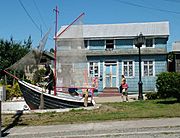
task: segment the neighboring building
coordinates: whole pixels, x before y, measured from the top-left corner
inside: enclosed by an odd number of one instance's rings
[[[42,65],[46,65],[44,64],[49,63],[51,65],[55,64],[54,63],[54,54],[50,52],[46,51],[44,51],[42,55],[40,63]]]
[[[41,58],[40,63],[38,65],[38,69],[39,69],[43,68],[46,63],[49,63],[52,67],[54,64],[54,54],[50,53],[51,52],[44,51]],[[33,74],[37,69],[32,66],[27,66],[25,71],[26,77],[27,79],[32,80],[33,78]]]
[[[149,22],[147,23],[138,23],[116,24],[103,24],[87,25],[83,25],[83,32],[84,42],[86,47],[88,51],[87,55],[88,61],[88,75],[94,77],[98,77],[98,90],[102,92],[104,88],[108,88],[119,87],[121,80],[121,75],[124,74],[127,80],[129,87],[129,92],[138,92],[139,71],[138,56],[138,50],[133,43],[134,38],[141,33],[146,37],[146,43],[141,47],[142,61],[142,74],[143,90],[144,92],[156,90],[156,81],[157,77],[156,75],[162,72],[167,71],[167,43],[169,35],[169,22]]]
[[[173,43],[172,46],[172,52],[169,54],[171,57],[170,56],[171,60],[169,60],[169,71],[178,72],[180,72],[180,41],[177,41]]]

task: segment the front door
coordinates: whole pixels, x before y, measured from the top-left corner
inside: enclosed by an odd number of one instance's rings
[[[114,61],[109,62],[111,61],[107,62],[105,62],[105,87],[116,87],[116,81],[117,77],[116,79],[117,73],[117,63]]]

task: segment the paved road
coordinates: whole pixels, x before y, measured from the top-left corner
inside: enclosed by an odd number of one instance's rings
[[[58,137],[67,138],[120,138],[180,138],[180,118],[167,118],[165,119],[147,119],[128,121],[111,121],[94,123],[76,124],[59,125],[45,126],[22,127],[16,127],[12,128],[6,133],[6,137],[13,138],[37,138],[41,137],[46,138],[60,138]]]

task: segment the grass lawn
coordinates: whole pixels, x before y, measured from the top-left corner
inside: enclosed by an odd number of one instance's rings
[[[65,124],[76,123],[95,122],[99,121],[116,120],[127,120],[147,118],[159,118],[180,117],[180,103],[177,102],[176,99],[168,99],[164,100],[146,100],[142,101],[130,102],[126,103],[126,102],[104,103],[101,105],[99,109],[89,110],[72,110],[68,112],[64,112],[56,113],[57,112],[40,113],[22,114],[19,118],[17,117],[12,118],[13,116],[14,115],[7,114],[3,114],[2,117],[2,126],[5,127],[9,125],[9,124],[20,125],[26,125],[30,126],[37,125],[44,125]]]

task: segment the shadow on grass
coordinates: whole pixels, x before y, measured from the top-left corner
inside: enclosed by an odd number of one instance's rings
[[[179,101],[175,99],[169,99],[165,100],[157,101],[158,104],[173,104],[180,103],[180,101]]]
[[[13,122],[6,127],[1,131],[1,136],[3,137],[5,137],[10,133],[6,132],[15,126],[18,125],[19,120],[20,122],[20,118],[23,114],[23,111],[22,110],[18,110],[14,116],[11,118],[14,118]]]

